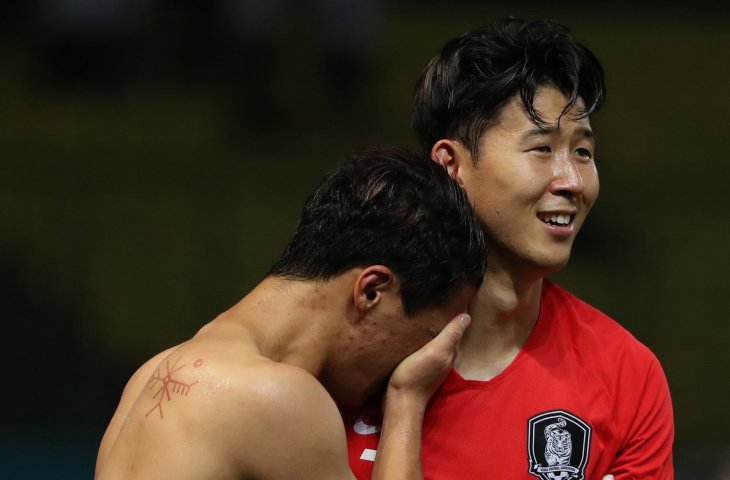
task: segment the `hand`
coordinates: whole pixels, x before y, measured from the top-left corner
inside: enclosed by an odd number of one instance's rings
[[[396,368],[390,378],[385,398],[397,395],[408,395],[424,406],[446,377],[452,367],[458,352],[458,346],[463,335],[472,320],[468,314],[462,313],[453,318],[435,338],[418,350],[403,360]]]

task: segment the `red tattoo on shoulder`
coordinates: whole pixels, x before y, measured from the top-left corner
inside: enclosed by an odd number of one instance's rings
[[[161,419],[165,418],[164,417],[162,405],[164,400],[171,401],[172,397],[171,394],[175,393],[179,395],[187,396],[192,386],[198,383],[197,380],[191,383],[186,383],[174,378],[174,374],[186,366],[185,364],[177,365],[183,357],[181,355],[171,366],[169,359],[165,360],[165,367],[166,371],[164,376],[161,371],[161,366],[158,367],[150,379],[146,388],[151,391],[157,388],[153,398],[157,399],[157,403],[146,413],[145,418],[149,416],[153,411],[157,410]],[[198,359],[193,365],[195,369],[203,364],[203,359]]]

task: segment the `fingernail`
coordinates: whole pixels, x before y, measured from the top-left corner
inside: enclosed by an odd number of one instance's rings
[[[459,321],[459,325],[462,326],[466,326],[470,323],[471,319],[470,315],[466,313],[464,313],[460,315]]]

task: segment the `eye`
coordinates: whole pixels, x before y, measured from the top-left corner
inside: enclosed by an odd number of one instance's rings
[[[551,147],[547,145],[540,145],[540,146],[533,148],[532,151],[535,151],[541,153],[550,153],[551,151]]]
[[[579,156],[587,159],[591,159],[593,156],[592,152],[588,149],[584,148],[580,148],[576,149],[576,154]]]

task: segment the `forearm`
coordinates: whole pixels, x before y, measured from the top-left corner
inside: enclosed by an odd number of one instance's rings
[[[421,399],[410,398],[406,395],[393,394],[387,396],[384,408],[384,415],[378,451],[371,479],[376,480],[419,480],[423,478],[421,462],[421,446],[422,424],[425,407],[425,402]]]
[[[421,450],[422,423],[426,406],[432,395],[448,374],[456,356],[456,350],[465,330],[470,323],[471,317],[467,314],[460,314],[453,318],[449,323],[433,340],[401,362],[391,376],[385,397],[383,425],[375,463],[371,479],[381,480],[386,479],[405,480],[422,479]]]

